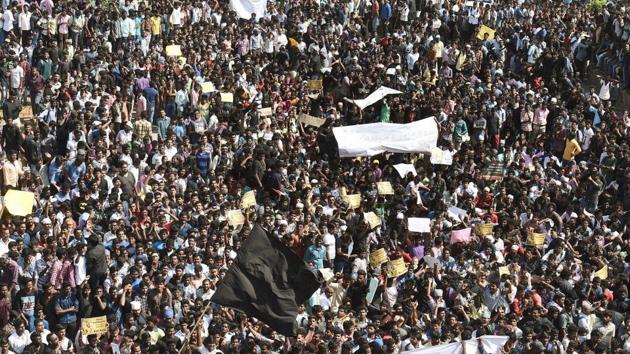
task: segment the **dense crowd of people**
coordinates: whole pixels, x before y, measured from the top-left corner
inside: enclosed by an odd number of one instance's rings
[[[629,113],[622,109],[630,84],[630,15],[623,2],[511,0],[479,1],[375,0],[269,1],[264,16],[241,19],[224,0],[2,1],[0,75],[3,120],[0,157],[2,194],[11,188],[35,193],[33,212],[23,217],[3,212],[0,234],[0,345],[2,354],[69,353],[155,354],[304,353],[395,354],[487,335],[509,336],[502,353],[630,353],[629,278],[630,222]],[[283,337],[257,319],[212,303],[212,295],[256,222],[274,234],[315,269],[331,270],[327,282],[299,309],[297,337]],[[432,116],[439,128],[438,147],[454,154],[451,165],[432,164],[427,154],[383,154],[371,157],[339,158],[333,127],[376,122],[408,123]],[[391,261],[402,257],[408,270],[399,277],[388,276],[387,265],[370,262],[370,254],[383,248]],[[402,92],[361,110],[349,100],[363,98],[382,85]],[[430,232],[409,232],[408,219],[430,218]],[[107,323],[86,336],[81,320],[103,317]],[[254,190],[256,203],[238,212],[243,194]],[[377,182],[390,181],[394,195],[378,194]],[[302,114],[327,120],[319,127],[303,123]],[[452,231],[473,230],[463,242],[452,242]],[[361,194],[360,206],[352,209],[344,195]],[[413,171],[400,175],[393,165],[413,164]],[[380,217],[380,225],[366,222],[369,211]]]

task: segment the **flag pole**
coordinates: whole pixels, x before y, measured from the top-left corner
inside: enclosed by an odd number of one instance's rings
[[[178,354],[181,354],[185,347],[189,346],[189,342],[191,334],[196,331],[198,326],[201,322],[203,320],[204,316],[208,309],[212,304],[210,300],[204,309],[201,315],[197,320],[191,331],[187,334],[186,338],[182,344],[182,346],[178,352]]]

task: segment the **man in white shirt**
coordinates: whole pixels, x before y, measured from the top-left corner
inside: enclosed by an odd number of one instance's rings
[[[12,7],[8,7],[3,14],[3,22],[4,38],[8,38],[10,35],[13,29],[14,25],[14,16],[12,11]]]
[[[21,38],[21,42],[22,46],[28,47],[31,43],[30,44],[31,32],[31,13],[29,10],[29,5],[25,4],[22,11],[18,17],[18,26],[20,30]]]
[[[25,347],[31,343],[30,333],[26,329],[24,322],[20,318],[14,322],[15,332],[8,337],[9,345],[12,351],[18,354],[22,354]]]

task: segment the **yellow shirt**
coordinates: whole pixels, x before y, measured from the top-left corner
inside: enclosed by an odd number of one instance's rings
[[[161,18],[157,16],[155,16],[150,18],[150,22],[151,32],[152,35],[160,35],[161,33]]]
[[[579,144],[576,140],[577,139],[574,139],[570,140],[566,140],[565,143],[565,148],[563,154],[563,159],[569,161],[569,160],[573,160],[575,156],[576,156],[582,152],[582,150]]]

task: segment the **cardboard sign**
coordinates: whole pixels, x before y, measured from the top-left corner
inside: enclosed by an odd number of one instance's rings
[[[388,261],[388,258],[384,248],[380,248],[370,254],[369,259],[370,264],[374,267],[376,267]]]
[[[502,266],[498,268],[499,277],[500,276],[504,275],[509,275],[510,273],[509,267],[507,266]]]
[[[306,125],[310,125],[318,128],[324,124],[326,123],[326,119],[311,116],[303,113],[299,115],[298,121]]]
[[[266,108],[262,108],[258,111],[261,117],[267,117],[272,115],[273,113],[273,111],[271,107],[264,107]]]
[[[255,192],[253,191],[254,190],[246,192],[242,197],[240,205],[241,209],[246,209],[250,207],[255,206],[256,204]]]
[[[451,151],[447,150],[442,150],[439,148],[435,148],[431,150],[431,155],[430,160],[432,164],[447,165],[452,165],[453,160],[453,156]]]
[[[4,205],[11,215],[18,216],[26,216],[32,213],[33,207],[35,204],[35,198],[34,193],[16,190],[10,189],[12,190],[8,190],[4,197]]]
[[[485,40],[484,39],[485,34],[488,34],[488,40],[493,40],[495,36],[495,30],[485,25],[481,25],[479,29],[479,31],[477,35],[477,38],[481,40]]]
[[[430,219],[428,218],[417,218],[413,217],[415,218],[408,218],[408,231],[413,232],[423,233],[427,233],[430,232]]]
[[[221,101],[224,103],[233,103],[234,98],[233,97],[233,93],[222,93],[220,94],[221,98]]]
[[[228,221],[228,225],[233,226],[243,225],[245,222],[245,218],[241,210],[237,209],[235,210],[231,210],[226,213],[226,214]]]
[[[179,45],[168,45],[170,46],[166,46],[165,49],[166,56],[173,57],[178,57],[182,56],[181,46]]]
[[[344,200],[347,204],[348,202],[348,208],[350,209],[354,209],[358,208],[361,204],[362,199],[360,194],[353,194],[351,195],[346,195],[341,198]]]
[[[608,265],[607,267],[606,265],[592,275],[595,277],[598,277],[603,280],[608,278]]]
[[[530,233],[528,237],[528,245],[534,246],[541,249],[545,242],[545,235],[541,233]]]
[[[369,213],[364,213],[364,218],[367,222],[371,230],[381,225],[381,219],[376,213],[372,212],[367,212]]]
[[[312,90],[320,90],[323,88],[323,84],[322,80],[309,80],[307,83],[307,89]]]
[[[407,267],[403,259],[404,258],[397,258],[399,259],[391,260],[388,264],[387,273],[388,277],[398,277],[406,273],[407,271]]]
[[[490,223],[488,224],[479,224],[475,226],[475,233],[479,236],[483,236],[492,235],[494,225]]]
[[[84,318],[81,319],[81,335],[88,336],[93,334],[98,335],[103,334],[108,332],[108,324],[106,316],[98,316],[100,317]]]
[[[395,195],[392,185],[389,181],[384,181],[382,182],[377,182],[377,186],[378,194],[381,195]]]
[[[202,93],[205,94],[211,93],[216,91],[215,87],[213,83],[208,81],[209,82],[205,82],[201,83]]]

